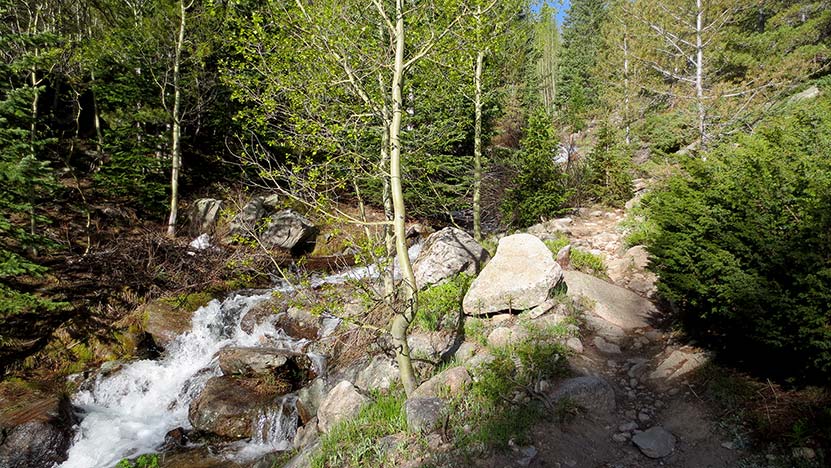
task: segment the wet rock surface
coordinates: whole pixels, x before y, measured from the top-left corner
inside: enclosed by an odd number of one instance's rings
[[[306,354],[278,348],[258,347],[229,347],[221,349],[218,355],[219,367],[226,376],[236,375],[251,376],[259,374],[271,374],[295,385],[301,384],[313,379],[316,375],[312,361]]]
[[[232,439],[250,438],[253,434],[252,422],[266,411],[289,411],[281,406],[278,397],[287,393],[290,388],[290,384],[263,385],[255,380],[248,380],[224,376],[211,378],[202,392],[191,404],[189,410],[189,420],[194,429]]]
[[[68,400],[55,398],[47,398],[31,402],[13,411],[0,413],[0,467],[11,468],[49,467],[66,459],[66,452],[69,447],[73,437],[72,425],[77,421]]]

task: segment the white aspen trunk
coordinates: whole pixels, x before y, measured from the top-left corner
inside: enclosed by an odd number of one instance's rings
[[[484,64],[485,51],[481,36],[482,26],[482,13],[481,6],[478,6],[475,16],[476,28],[476,43],[478,48],[474,73],[474,106],[475,110],[474,129],[474,162],[473,185],[473,217],[474,237],[477,242],[480,242],[482,238],[481,225],[481,204],[482,160],[482,76]]]
[[[631,114],[630,105],[631,107],[630,98],[630,69],[628,37],[628,25],[624,24],[623,48],[624,56],[624,115],[625,137],[625,141],[626,145],[630,145],[631,141],[630,130]]]
[[[404,78],[404,34],[405,30],[403,0],[396,0],[395,45],[395,54],[391,94],[392,116],[389,135],[390,141],[390,183],[394,218],[393,222],[396,250],[403,280],[401,287],[401,309],[394,317],[391,328],[391,334],[395,345],[400,375],[406,394],[410,397],[417,385],[407,341],[408,329],[415,316],[416,308],[416,290],[414,274],[407,250],[405,235],[405,225],[406,215],[401,176],[401,154],[400,135],[403,101],[402,91]]]
[[[384,173],[389,166],[390,158],[390,151],[389,124],[390,122],[389,111],[385,103],[382,110],[384,123],[382,133],[381,165]],[[389,307],[392,308],[394,301],[395,286],[394,281],[394,264],[391,263],[383,272],[384,296],[384,300]],[[391,196],[390,178],[384,176],[382,197],[385,217],[386,221],[393,221],[394,215],[393,202]],[[395,254],[395,235],[393,229],[390,225],[384,225],[384,236],[385,254],[388,259],[392,259]]]
[[[704,76],[703,35],[703,11],[702,0],[696,0],[696,75],[695,79],[696,93],[696,98],[698,110],[698,126],[700,141],[700,146],[702,150],[706,149],[707,142],[706,119],[706,110],[704,100]]]
[[[481,195],[482,173],[482,76],[485,52],[484,50],[480,50],[477,55],[474,77],[475,92],[474,97],[475,114],[474,131],[474,162],[473,185],[473,213],[474,237],[477,242],[481,242],[482,238],[481,219]]]
[[[175,236],[178,213],[178,195],[179,175],[181,167],[181,121],[180,110],[181,104],[180,71],[181,51],[183,46],[186,18],[186,9],[184,4],[184,0],[180,0],[179,4],[180,8],[180,17],[178,37],[175,47],[173,74],[174,90],[174,103],[172,115],[172,161],[171,184],[170,212],[167,229],[167,235],[171,237]]]
[[[93,90],[92,97],[93,113],[94,125],[97,139],[96,150],[99,160],[102,156],[103,146],[103,135],[101,127],[99,111],[97,103],[97,99]],[[95,74],[93,70],[91,70],[90,75],[91,83],[95,84]],[[93,171],[97,171],[97,162],[95,168],[94,166]]]

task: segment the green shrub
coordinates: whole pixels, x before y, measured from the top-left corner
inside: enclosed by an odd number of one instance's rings
[[[747,362],[765,374],[800,379],[828,381],[831,371],[831,211],[831,100],[823,98],[784,115],[769,119],[752,134],[739,137],[735,143],[720,146],[710,154],[706,162],[690,162],[687,176],[671,178],[663,189],[648,197],[649,217],[657,229],[648,242],[649,250],[654,257],[653,268],[660,277],[659,291],[681,309],[687,332],[729,352],[725,355]]]
[[[631,149],[622,143],[622,138],[614,130],[607,126],[602,126],[598,134],[598,142],[588,156],[587,164],[588,168],[588,192],[595,200],[608,206],[621,207],[633,196],[633,187],[631,171],[632,167],[631,158]]]
[[[565,188],[565,179],[563,173],[553,160],[557,153],[557,140],[550,116],[545,111],[537,111],[530,116],[526,137],[522,141],[522,149],[517,155],[514,168],[516,172],[512,187],[508,189],[502,205],[502,210],[506,220],[513,226],[522,228],[538,223],[541,219],[559,215],[562,211],[569,194]]]
[[[675,153],[695,140],[696,130],[691,124],[691,120],[678,110],[674,112],[662,113],[655,112],[648,115],[636,131],[642,140],[648,144],[653,153],[657,156],[666,156]]]
[[[128,459],[123,459],[116,464],[116,468],[159,468],[159,458],[158,454],[143,454],[138,457],[132,461]]]
[[[440,284],[434,285],[419,293],[418,298],[418,311],[414,324],[416,328],[426,331],[437,331],[442,329],[455,327],[461,308],[462,300],[474,278],[471,274],[461,273]]]
[[[456,407],[451,412],[450,424],[456,430],[454,446],[463,451],[478,451],[489,448],[506,449],[511,439],[520,444],[524,443],[535,422],[548,416],[548,412],[539,401],[533,400],[523,403],[511,400],[516,393],[527,395],[539,380],[550,379],[564,375],[567,371],[565,347],[559,343],[569,332],[562,326],[538,329],[531,326],[527,328],[528,336],[518,343],[490,350],[495,357],[491,362],[484,364],[479,376],[470,389],[453,402]],[[463,430],[465,425],[476,429],[471,431]]]

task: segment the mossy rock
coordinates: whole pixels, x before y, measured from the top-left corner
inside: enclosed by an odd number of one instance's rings
[[[199,308],[207,304],[212,298],[208,293],[194,293],[162,298],[148,303],[139,310],[143,330],[150,335],[158,346],[166,347],[178,336],[190,330],[193,313]]]

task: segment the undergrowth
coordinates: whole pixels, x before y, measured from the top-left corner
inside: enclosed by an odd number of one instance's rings
[[[438,331],[442,329],[451,329],[455,327],[461,310],[462,300],[475,276],[465,273],[461,273],[452,277],[443,283],[434,285],[419,293],[418,298],[419,302],[417,315],[413,324],[416,329],[427,331]]]
[[[316,468],[343,466],[386,466],[387,460],[391,454],[378,443],[383,437],[406,431],[406,417],[404,411],[406,396],[403,390],[399,388],[384,394],[375,392],[373,402],[362,409],[357,417],[337,424],[330,432],[322,437],[319,450],[315,452],[311,460],[311,467]]]
[[[571,333],[566,325],[560,325],[537,328],[530,322],[525,325],[527,336],[520,341],[503,347],[488,347],[493,359],[480,365],[479,369],[470,369],[477,377],[465,391],[449,396],[447,420],[442,437],[452,449],[448,452],[434,450],[428,447],[423,435],[408,432],[404,407],[406,395],[400,388],[384,393],[375,393],[373,402],[361,410],[358,417],[341,422],[321,438],[320,446],[311,458],[311,466],[315,468],[350,466],[399,466],[402,460],[420,459],[423,464],[454,465],[465,463],[491,451],[507,449],[510,441],[521,444],[528,441],[531,428],[540,420],[549,417],[556,408],[537,391],[540,381],[555,379],[567,373],[566,359],[567,349],[560,343]],[[470,319],[468,335],[485,334],[482,320]],[[564,418],[573,409],[567,405],[561,412]],[[449,365],[437,367],[436,372],[448,369]],[[394,436],[392,445],[384,437]]]
[[[606,278],[606,266],[602,257],[598,255],[576,248],[572,247],[570,254],[570,260],[572,267],[577,270],[600,278]],[[556,255],[561,249],[570,243],[569,239],[562,235],[554,239],[544,241],[545,245]]]

